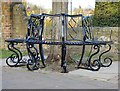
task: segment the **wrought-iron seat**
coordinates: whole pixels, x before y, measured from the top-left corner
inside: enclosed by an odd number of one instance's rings
[[[16,38],[16,39],[11,38],[6,40],[5,41],[5,42],[16,43],[26,43],[26,39],[21,38],[21,39]]]
[[[65,41],[65,44],[68,45],[105,45],[110,43],[110,44],[114,42],[110,41],[86,41],[74,42]]]
[[[7,41],[5,42],[16,43],[26,43],[27,42],[28,43],[41,44],[56,45],[62,45],[62,42],[56,41],[54,42],[41,40],[43,41],[40,40],[34,39],[27,40],[29,39],[19,38],[13,38],[15,39],[11,38],[4,41]],[[100,45],[113,44],[113,41],[101,41],[94,40],[90,41],[76,41],[78,42],[67,41],[63,42],[67,45]]]
[[[25,39],[19,39],[15,38],[17,39],[9,39],[5,40],[6,42],[15,43],[28,43],[41,44],[55,45],[62,45],[62,42],[57,41],[55,42],[48,41],[44,41],[33,39],[29,40]],[[112,41],[83,41],[77,42],[65,41],[64,43],[67,45],[102,45],[111,44],[114,42]]]

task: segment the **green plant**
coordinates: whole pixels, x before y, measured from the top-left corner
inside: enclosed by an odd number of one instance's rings
[[[6,58],[12,54],[12,52],[6,49],[0,49],[1,54],[0,57],[1,58]],[[27,51],[23,51],[22,53],[23,55],[27,55]]]

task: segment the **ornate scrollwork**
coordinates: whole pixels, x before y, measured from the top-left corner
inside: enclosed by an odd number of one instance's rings
[[[100,68],[100,64],[98,59],[96,59],[92,60],[92,57],[99,53],[100,49],[99,45],[94,45],[93,48],[97,51],[92,54],[91,55],[88,60],[88,67],[90,67],[90,69],[94,71],[98,71]]]
[[[28,59],[27,64],[28,71],[29,70],[31,71],[39,69],[40,63],[39,61],[40,59],[38,55],[39,55],[37,48],[32,44],[27,44],[27,48],[29,57],[31,59]]]
[[[14,47],[14,43],[9,43],[8,45],[8,49],[14,53],[10,55],[6,60],[7,65],[11,67],[13,67],[17,66],[20,60],[20,58],[18,52],[16,52],[16,49],[18,49]]]
[[[108,49],[100,54],[99,58],[101,66],[104,67],[109,67],[112,63],[112,59],[110,57],[106,57],[103,59],[102,60],[102,56],[109,52],[111,50],[111,46],[112,45],[108,44]]]

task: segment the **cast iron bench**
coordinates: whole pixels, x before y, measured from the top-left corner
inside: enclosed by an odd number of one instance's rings
[[[57,14],[51,15],[53,14],[47,14],[43,13],[41,14],[35,15],[37,14],[31,14],[30,18],[28,21],[28,27],[26,37],[25,39],[18,39],[20,38],[14,39],[10,39],[4,40],[9,43],[8,45],[8,49],[14,53],[6,59],[6,63],[11,67],[14,67],[21,63],[23,58],[21,51],[17,48],[14,46],[17,45],[19,43],[24,43],[26,44],[26,48],[28,53],[29,59],[27,59],[27,68],[32,71],[35,70],[39,69],[40,65],[40,58],[43,65],[42,67],[46,67],[44,55],[43,45],[61,45],[61,67],[64,69],[61,71],[65,73],[69,71],[67,71],[67,62],[65,58],[66,56],[66,46],[72,45],[75,46],[82,46],[82,54],[79,61],[77,63],[77,68],[81,68],[90,70],[94,71],[98,71],[100,68],[101,67],[109,67],[112,63],[112,59],[109,57],[105,57],[104,62],[101,61],[101,57],[105,54],[109,52],[111,49],[111,43],[112,45],[113,41],[103,41],[95,40],[92,36],[89,24],[89,17],[86,17],[81,14],[75,15],[61,14]],[[48,17],[52,18],[51,20],[55,17],[59,18],[62,25],[61,32],[61,40],[59,41],[49,41],[43,38],[44,29],[45,21]],[[91,49],[96,51],[90,55],[89,56],[86,63],[82,63],[83,57],[84,59],[85,47],[86,45],[93,46],[93,49]],[[82,32],[82,39],[79,39],[73,38],[73,36],[69,33],[68,32],[70,28],[73,32],[75,32],[77,37],[76,29],[75,31],[76,26],[80,28],[81,26],[82,28],[81,30],[77,30]],[[102,44],[103,45],[108,45],[108,49],[101,53],[100,52]],[[97,59],[92,60],[92,57],[98,54],[99,52],[100,54]],[[81,25],[77,22],[78,20],[77,18],[75,21],[76,16],[78,19],[80,16],[81,24]],[[69,35],[71,39],[70,40],[66,37]],[[36,48],[35,45],[39,45],[39,48]],[[72,25],[71,22],[74,22],[75,24],[76,25]],[[81,66],[81,64],[83,65],[85,66]],[[33,50],[34,48],[34,52]],[[54,26],[53,27],[54,29]],[[69,25],[69,28],[68,27]],[[77,41],[74,41],[75,40]]]

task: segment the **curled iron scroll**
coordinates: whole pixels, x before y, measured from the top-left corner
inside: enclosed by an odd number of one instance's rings
[[[99,53],[100,49],[99,45],[94,45],[93,48],[97,51],[93,53],[92,53],[88,60],[88,64],[91,69],[91,70],[96,71],[98,71],[100,68],[100,64],[98,59],[96,59],[92,60],[92,57]]]
[[[37,48],[34,45],[31,44],[27,44],[27,51],[28,51],[28,54],[30,59],[28,59],[27,67],[31,71],[39,69],[40,63],[39,62],[40,59],[39,56],[38,57],[39,54]],[[34,49],[32,50],[32,49]],[[33,51],[34,50],[34,51]]]
[[[100,54],[99,58],[101,66],[104,67],[109,67],[112,63],[112,59],[110,57],[106,57],[103,59],[102,60],[102,56],[109,52],[111,49],[111,45],[110,44],[106,44],[108,45],[108,49]]]
[[[11,67],[13,67],[17,66],[20,61],[21,57],[20,59],[19,55],[17,51],[16,53],[16,49],[17,49],[18,52],[18,50],[16,47],[15,49],[14,44],[15,43],[9,43],[8,45],[8,49],[12,52],[13,52],[6,60],[7,65]]]

